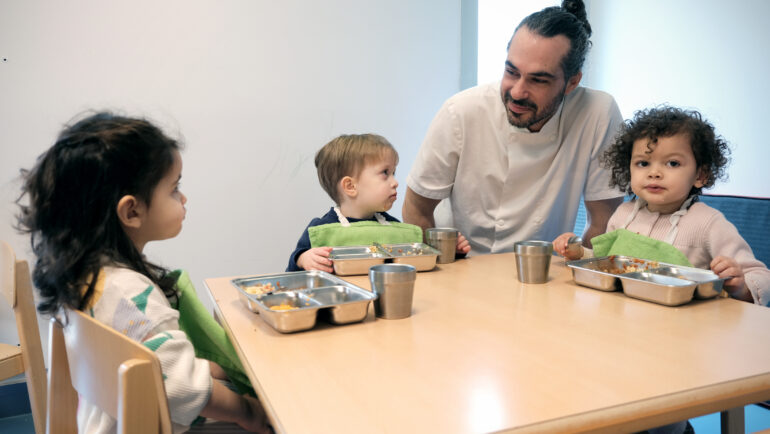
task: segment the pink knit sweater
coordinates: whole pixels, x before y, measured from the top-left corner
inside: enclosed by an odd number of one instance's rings
[[[685,254],[694,267],[708,269],[712,259],[718,256],[732,257],[743,269],[746,285],[751,292],[756,303],[765,306],[770,306],[770,272],[764,264],[755,258],[749,245],[740,235],[734,225],[727,220],[721,212],[701,202],[695,202],[679,222],[678,229],[673,245]],[[670,215],[650,212],[646,207],[641,209],[625,229],[659,240],[664,240],[672,226],[669,220]],[[622,203],[611,217],[608,223],[607,232],[621,228],[634,209],[634,201]]]

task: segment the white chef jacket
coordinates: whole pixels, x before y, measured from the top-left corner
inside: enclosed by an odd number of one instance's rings
[[[420,196],[433,199],[451,198],[452,215],[456,227],[469,239],[473,253],[493,253],[513,250],[514,242],[522,240],[552,240],[562,233],[572,231],[581,195],[588,201],[602,200],[623,196],[620,191],[609,186],[610,176],[608,171],[600,167],[601,154],[613,140],[623,120],[618,107],[612,96],[604,92],[578,87],[567,96],[558,110],[539,132],[534,133],[525,128],[514,127],[508,121],[502,101],[499,82],[478,86],[461,92],[448,99],[433,120],[407,179],[407,185]]]

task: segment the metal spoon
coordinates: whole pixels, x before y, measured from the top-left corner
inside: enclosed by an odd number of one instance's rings
[[[583,241],[581,237],[577,236],[573,236],[568,239],[567,244],[567,253],[571,256],[582,256],[582,243]]]

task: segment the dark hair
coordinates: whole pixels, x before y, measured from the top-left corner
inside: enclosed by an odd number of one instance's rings
[[[559,35],[563,35],[570,40],[570,49],[560,63],[566,80],[580,72],[591,44],[589,40],[592,30],[587,18],[585,6],[582,0],[564,0],[560,7],[555,6],[546,8],[524,18],[514,31],[514,35],[522,26],[526,26],[529,30],[544,37],[550,38]]]
[[[398,163],[398,153],[389,141],[380,135],[372,134],[354,134],[352,135],[342,135],[333,139],[321,148],[315,155],[315,163],[319,180],[323,188],[336,204],[340,204],[340,195],[337,184],[346,176],[358,176],[365,165],[379,160],[388,155],[392,155]]]
[[[626,193],[632,194],[630,183],[630,171],[632,150],[635,141],[646,138],[652,143],[656,143],[659,137],[669,137],[682,133],[688,135],[698,170],[702,170],[706,177],[703,188],[712,187],[716,180],[726,178],[725,168],[729,162],[730,151],[727,142],[720,136],[716,135],[713,125],[703,118],[699,112],[664,105],[658,107],[636,111],[633,119],[625,121],[613,144],[604,154],[602,160],[604,166],[611,170],[611,179],[610,186],[617,186]],[[702,189],[693,186],[689,195],[701,193]]]
[[[17,230],[30,234],[32,250],[36,256],[33,280],[41,295],[38,311],[54,315],[61,306],[82,310],[92,297],[99,271],[105,265],[113,263],[133,269],[155,282],[170,300],[176,301],[175,283],[164,268],[146,261],[123,230],[116,213],[117,204],[123,195],[134,195],[149,206],[154,189],[173,165],[174,151],[180,149],[180,145],[147,120],[124,117],[101,111],[64,128],[54,145],[41,155],[32,170],[21,170],[23,181],[22,193],[18,200],[20,212],[17,218]],[[29,200],[27,206],[20,203],[26,195]]]

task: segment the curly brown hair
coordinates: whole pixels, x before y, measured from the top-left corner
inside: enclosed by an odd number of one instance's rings
[[[706,175],[706,180],[702,188],[691,187],[690,195],[699,195],[702,189],[712,187],[717,179],[727,179],[725,169],[729,162],[730,150],[723,137],[716,135],[714,127],[697,111],[664,105],[657,107],[640,110],[635,113],[633,118],[625,122],[611,147],[602,155],[602,163],[611,173],[610,187],[616,186],[628,194],[632,194],[630,173],[632,149],[635,141],[646,138],[652,143],[656,143],[659,137],[669,137],[682,133],[690,136],[690,141],[697,167]]]

